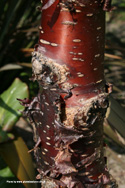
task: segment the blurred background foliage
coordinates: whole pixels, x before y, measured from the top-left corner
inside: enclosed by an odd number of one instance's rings
[[[112,96],[116,99],[117,99],[120,104],[124,107],[125,107],[125,75],[124,77],[125,71],[125,1],[123,0],[118,0],[120,1],[114,0],[112,0],[114,8],[115,9],[111,12],[106,14],[106,44],[105,49],[106,47],[106,53],[108,53],[105,57],[105,69],[106,77],[109,82],[113,84],[113,91]]]
[[[31,63],[31,55],[32,49],[37,42],[39,33],[38,27],[40,23],[40,19],[41,15],[36,9],[37,5],[41,5],[39,0],[17,0],[0,0],[0,79],[1,83],[0,92],[0,152],[0,188],[7,188],[16,187],[23,188],[24,186],[27,188],[34,188],[38,185],[34,183],[27,184],[15,183],[7,183],[7,181],[18,181],[16,180],[24,181],[35,180],[35,168],[31,156],[28,152],[29,149],[27,147],[22,136],[25,133],[16,130],[15,125],[21,115],[21,111],[24,109],[15,98],[22,98],[33,97],[37,91],[37,83],[33,83],[28,79],[32,76]],[[26,128],[21,120],[21,127]],[[30,140],[33,139],[31,135]],[[28,138],[27,134],[24,135]],[[27,91],[30,90],[30,92]]]
[[[39,29],[41,13],[35,8],[40,5],[40,0],[0,0],[0,79],[1,83],[0,92],[0,115],[2,111],[0,123],[0,188],[16,187],[23,188],[24,186],[28,188],[35,188],[37,184],[7,184],[5,180],[35,180],[35,171],[34,173],[35,164],[32,162],[31,155],[27,153],[28,149],[32,149],[34,145],[32,135],[32,129],[25,117],[20,117],[21,115],[18,110],[23,110],[21,106],[18,106],[19,102],[14,99],[27,97],[31,98],[36,95],[38,88],[38,84],[29,80],[32,75],[31,64],[31,53],[33,50],[35,44],[37,44],[39,35]],[[114,85],[112,95],[110,107],[105,124],[105,142],[120,154],[125,152],[123,147],[124,141],[125,121],[124,117],[125,97],[125,46],[125,0],[113,0],[114,11],[106,13],[106,27],[107,25],[106,33],[105,56],[105,70],[106,80]],[[8,119],[6,118],[5,125],[4,125],[5,113],[6,115],[11,107],[11,112],[18,111],[12,122],[8,120],[14,117],[14,113],[10,113]],[[19,91],[21,91],[22,85],[25,89],[19,96]],[[15,105],[11,105],[11,99],[14,101]],[[14,157],[14,161],[9,159]],[[114,125],[114,117],[116,118],[115,123]],[[5,100],[8,94],[8,100]],[[22,149],[24,153],[22,157]],[[13,90],[15,91],[13,95]]]
[[[0,3],[0,67],[3,69],[0,69],[0,80],[4,80],[4,84],[1,85],[0,90],[0,94],[3,90],[7,89],[12,82],[15,77],[20,77],[22,81],[28,82],[29,77],[31,77],[31,67],[30,69],[22,63],[30,63],[31,61],[31,51],[29,50],[30,53],[27,54],[27,50],[34,47],[38,40],[38,27],[40,23],[40,20],[41,14],[36,10],[37,4],[41,4],[39,0],[26,0],[28,1],[22,0],[1,0]],[[6,71],[2,71],[5,70],[6,68]],[[30,85],[30,83],[27,84]]]

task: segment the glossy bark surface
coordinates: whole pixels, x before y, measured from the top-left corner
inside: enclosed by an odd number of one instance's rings
[[[95,95],[99,91],[100,84],[104,83],[104,73],[103,69],[104,51],[104,45],[105,23],[105,12],[103,11],[99,1],[92,1],[77,1],[77,3],[60,3],[57,0],[52,6],[47,9],[42,11],[42,19],[41,24],[39,44],[44,48],[44,55],[51,58],[56,60],[59,64],[63,65],[65,64],[70,71],[69,80],[68,78],[68,83],[73,84],[78,84],[78,87],[72,90],[73,94],[74,94],[71,100],[76,100],[74,98],[77,93],[81,94],[89,98]],[[87,95],[85,94],[87,91]]]

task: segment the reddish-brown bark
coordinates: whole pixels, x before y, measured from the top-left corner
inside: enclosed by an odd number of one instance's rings
[[[70,75],[68,81],[72,85],[76,84],[80,85],[72,90],[73,94],[71,100],[77,100],[74,98],[79,90],[80,93],[85,95],[85,90],[91,90],[89,97],[87,91],[87,98],[96,95],[94,89],[97,90],[97,86],[103,83],[104,84],[103,58],[104,54],[104,44],[105,22],[105,13],[102,8],[100,3],[96,1],[92,2],[93,1],[81,1],[81,3],[70,3],[58,5],[59,1],[56,1],[52,6],[47,9],[42,11],[42,17],[40,33],[39,45],[45,48],[44,55],[50,58],[55,59],[60,64],[65,64],[70,71]],[[47,40],[48,44],[44,44]],[[55,46],[51,46],[54,42]],[[70,98],[66,103],[70,102]],[[73,9],[70,11],[68,10]]]
[[[108,104],[107,99],[109,85],[106,86],[104,78],[104,69],[103,65],[104,55],[105,15],[104,10],[111,10],[111,1],[80,0],[58,1],[60,0],[53,1],[49,0],[50,5],[45,3],[49,2],[46,0],[43,6],[39,43],[35,48],[32,61],[34,78],[39,82],[40,90],[37,97],[34,98],[33,101],[28,104],[24,101],[25,105],[29,105],[27,112],[26,112],[34,127],[34,138],[37,143],[34,149],[38,165],[39,177],[42,177],[42,188],[53,187],[81,188],[112,187],[117,187],[115,183],[110,176],[106,166],[106,161],[103,152],[103,121]]]

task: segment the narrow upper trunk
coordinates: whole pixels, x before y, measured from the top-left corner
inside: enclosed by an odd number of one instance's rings
[[[108,104],[107,98],[109,86],[105,84],[103,63],[104,59],[104,46],[105,24],[105,14],[104,10],[110,10],[111,6],[110,1],[93,0],[70,0],[54,1],[50,0],[44,2],[42,13],[42,18],[41,22],[39,44],[36,45],[32,60],[33,64],[33,71],[34,77],[39,83],[40,90],[38,94],[29,105],[27,113],[34,127],[34,138],[37,143],[35,147],[35,155],[38,163],[39,179],[42,175],[42,188],[63,187],[71,188],[108,187],[117,187],[108,172],[103,152],[103,121]]]

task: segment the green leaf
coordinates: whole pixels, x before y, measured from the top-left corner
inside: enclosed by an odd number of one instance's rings
[[[11,183],[10,184],[10,180],[12,182],[17,181],[15,182],[19,181],[12,172],[10,168],[6,165],[2,158],[0,156],[0,188],[24,188],[23,184],[19,183],[21,184],[17,183],[19,184]]]
[[[14,139],[14,135],[11,133],[7,133],[5,130],[4,132],[0,126],[0,143],[6,142],[7,141],[11,139]]]
[[[35,181],[35,175],[34,168],[32,160],[31,155],[32,154],[28,153],[28,149],[26,145],[21,137],[17,137],[19,138],[13,140],[9,142],[7,142],[0,144],[0,154],[1,156],[17,178],[21,181]],[[27,188],[36,188],[36,184],[34,183],[24,183],[24,186]],[[5,172],[4,171],[3,168],[1,171]],[[1,185],[0,187],[2,188]]]
[[[4,92],[0,95],[0,125],[4,131],[9,131],[11,130],[13,126],[19,118],[21,116],[21,112],[24,108],[17,100],[17,98],[23,99],[28,97],[28,89],[26,84],[21,81],[17,78],[16,78],[10,87]]]
[[[5,168],[0,170],[0,177],[14,177],[14,175],[8,166],[6,167]]]

